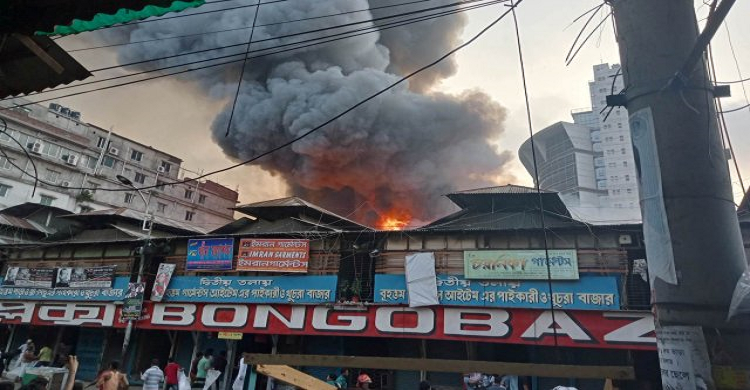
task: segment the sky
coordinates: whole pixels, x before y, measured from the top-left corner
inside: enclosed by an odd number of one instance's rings
[[[116,132],[183,158],[185,167],[197,171],[211,171],[233,163],[211,139],[211,123],[229,100],[211,100],[194,85],[181,83],[167,77],[158,80],[62,99],[57,102],[82,112],[84,120],[105,128],[113,127]],[[607,22],[601,34],[595,34],[570,65],[566,66],[565,57],[582,24],[569,25],[577,16],[601,2],[590,0],[563,1],[558,0],[526,0],[518,7],[518,13],[527,74],[534,132],[558,121],[571,121],[570,110],[590,107],[587,82],[593,78],[592,66],[601,63],[620,63],[611,23]],[[507,17],[473,44],[457,54],[458,72],[434,86],[432,91],[455,94],[470,90],[481,90],[507,110],[502,137],[491,140],[498,150],[512,152],[514,158],[500,181],[529,186],[533,181],[517,159],[518,146],[529,136],[512,21]],[[738,2],[714,40],[714,53],[717,64],[717,79],[734,80],[750,76],[750,24],[743,23],[743,17],[750,13],[749,2]],[[277,177],[253,167],[243,167],[211,178],[233,189],[239,189],[241,202],[250,202],[290,195],[287,186]],[[750,109],[726,115],[729,130],[743,178],[750,183],[750,135],[745,130],[750,122]],[[503,4],[468,12],[469,22],[463,33],[463,39],[468,39],[506,9]],[[115,53],[108,48],[72,54],[88,68],[117,64]],[[57,40],[66,49],[86,47],[99,42],[95,32]],[[722,99],[725,109],[742,106],[747,100],[739,83],[732,86],[732,98]],[[737,174],[733,172],[736,200],[741,199],[742,191],[738,183]],[[731,34],[737,58],[736,64],[730,49],[727,31]],[[705,7],[700,7],[699,16],[705,14]]]

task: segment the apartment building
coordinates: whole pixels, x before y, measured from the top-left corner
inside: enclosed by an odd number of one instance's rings
[[[124,191],[128,189],[115,177],[121,175],[130,179],[136,187],[153,186],[158,187],[142,191],[149,210],[157,216],[193,226],[208,231],[233,221],[233,211],[238,199],[238,192],[209,180],[170,184],[195,175],[184,169],[180,158],[109,130],[84,122],[81,113],[53,102],[49,106],[33,105],[0,111],[0,116],[7,124],[7,129],[0,134],[0,147],[7,155],[0,154],[0,207],[8,207],[28,202],[45,204],[78,213],[114,208],[126,208],[144,212],[147,206],[137,191]],[[6,107],[27,103],[22,98],[0,103]],[[34,189],[34,170],[41,180]],[[108,191],[115,188],[123,191]]]

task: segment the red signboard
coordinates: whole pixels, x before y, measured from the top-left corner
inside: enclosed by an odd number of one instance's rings
[[[309,240],[291,239],[242,239],[240,242],[237,266],[238,271],[288,272],[307,273],[309,258]]]
[[[136,328],[216,332],[234,332],[262,334],[347,336],[354,337],[389,337],[431,339],[594,348],[655,350],[654,322],[651,314],[647,312],[616,311],[610,312],[554,310],[554,315],[549,310],[460,307],[411,308],[399,306],[330,307],[326,306],[229,304],[156,303],[144,303],[142,319],[135,323]],[[0,323],[29,323],[37,325],[57,325],[125,327],[127,322],[120,317],[120,309],[111,303],[55,303],[1,302],[0,307]]]

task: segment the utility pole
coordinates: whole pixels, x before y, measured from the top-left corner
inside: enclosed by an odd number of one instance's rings
[[[647,252],[663,384],[668,386],[670,371],[690,371],[697,389],[703,381],[709,389],[715,388],[707,362],[701,362],[702,354],[710,354],[713,365],[750,367],[750,328],[725,321],[735,285],[747,265],[734,202],[728,165],[718,128],[713,91],[703,60],[703,49],[713,33],[700,36],[692,0],[610,0],[613,10],[626,90],[625,94],[637,163]],[[667,356],[680,338],[692,345],[686,355]],[[722,18],[733,2],[724,0]],[[684,326],[692,327],[700,337],[685,331]],[[709,23],[715,33],[716,19]]]

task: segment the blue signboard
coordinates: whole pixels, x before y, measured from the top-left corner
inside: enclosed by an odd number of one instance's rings
[[[186,263],[186,268],[189,271],[202,270],[232,270],[233,267],[232,262],[233,258],[234,238],[220,238],[218,239],[190,239],[188,243]]]
[[[115,277],[112,288],[53,288],[55,289],[43,288],[6,287],[0,288],[0,300],[38,300],[42,301],[46,300],[61,301],[122,301],[127,291],[129,281],[129,277]]]
[[[171,279],[162,302],[210,302],[233,303],[271,303],[316,304],[334,302],[336,298],[335,294],[337,282],[337,276],[277,276],[255,277],[210,277],[176,276]]]
[[[518,308],[533,308],[544,309],[550,307],[550,301],[555,308],[586,310],[619,310],[620,306],[617,280],[616,276],[582,276],[577,281],[552,281],[552,295],[547,281],[489,281],[467,280],[460,276],[446,275],[437,275],[438,299],[442,305],[499,307]],[[374,303],[395,304],[408,304],[408,296],[404,275],[376,274]]]

